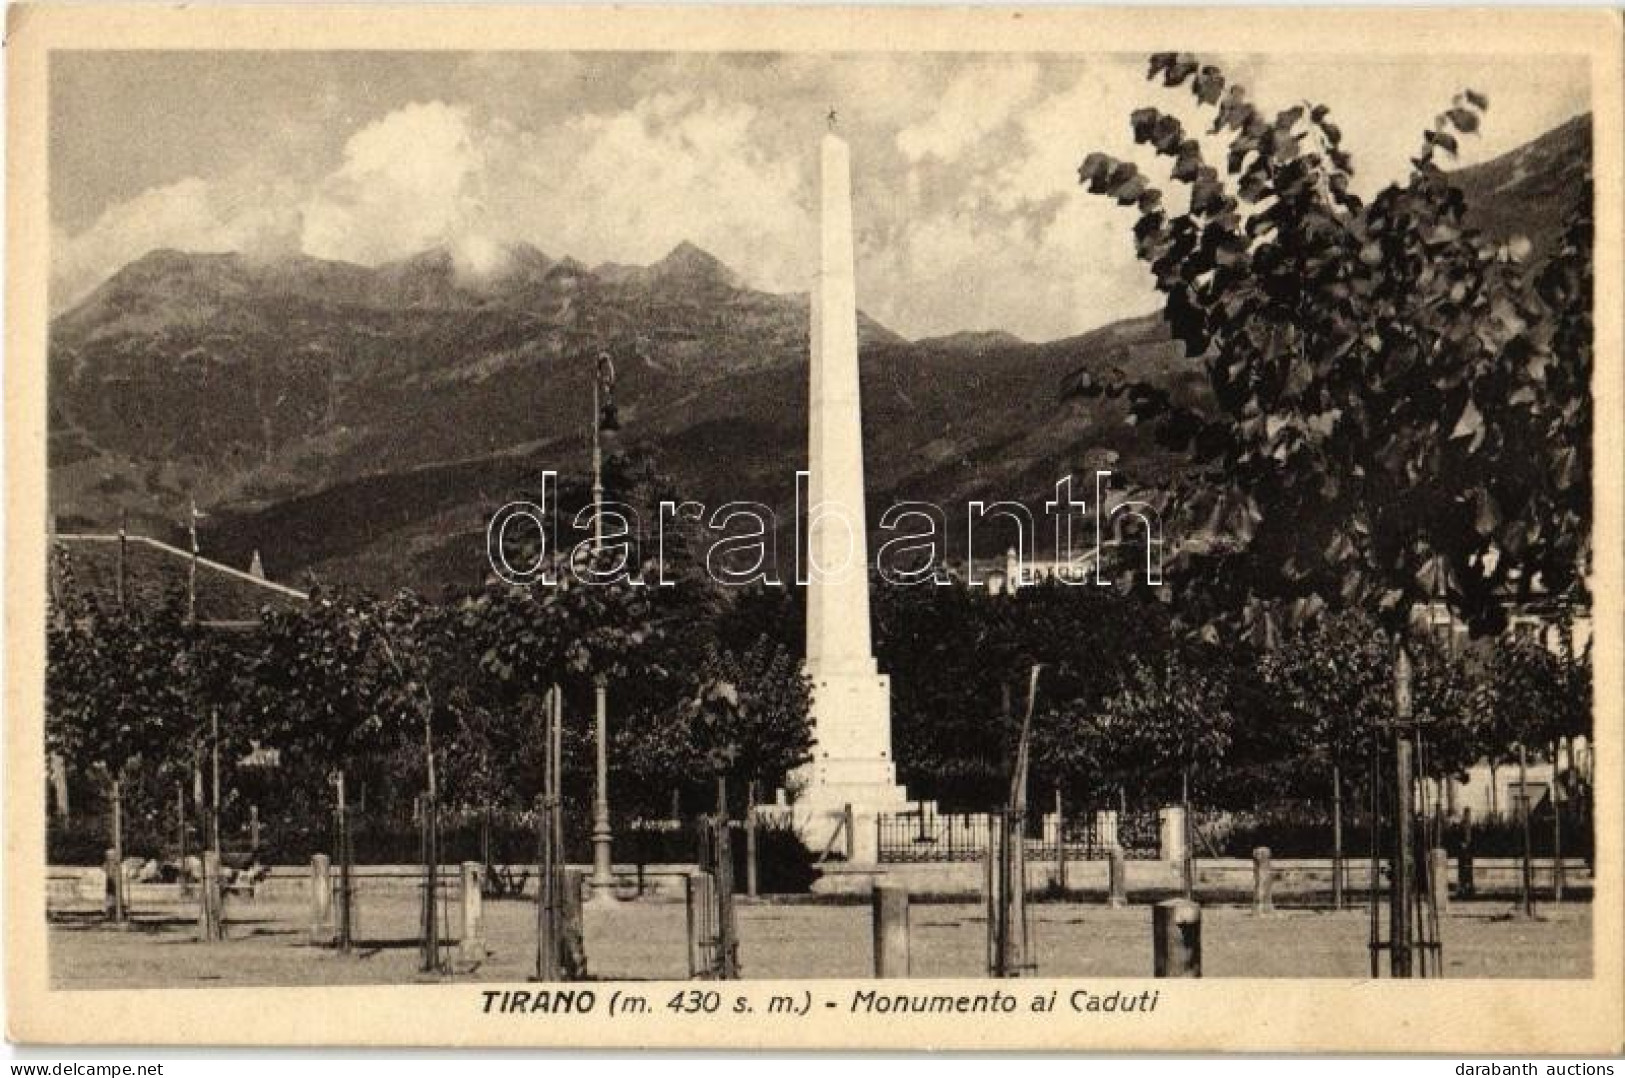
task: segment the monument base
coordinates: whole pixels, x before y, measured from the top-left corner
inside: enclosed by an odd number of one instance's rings
[[[792,820],[803,841],[816,857],[829,853],[853,864],[876,864],[879,858],[878,815],[905,812],[909,807],[905,788],[895,785],[884,787],[851,785],[821,787],[810,797],[806,792],[797,796],[792,809]]]
[[[895,764],[890,757],[889,678],[874,672],[872,660],[855,668],[809,670],[816,742],[810,760],[791,776],[794,788],[793,819],[803,839],[816,856],[827,851],[845,857],[848,862],[870,864],[878,859],[877,815],[905,811],[909,806],[905,788],[897,784]]]

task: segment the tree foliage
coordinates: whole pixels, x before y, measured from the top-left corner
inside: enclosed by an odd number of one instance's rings
[[[1216,778],[1234,744],[1238,719],[1232,707],[1229,687],[1212,656],[1185,654],[1172,648],[1155,662],[1137,658],[1117,692],[1107,699],[1100,713],[1096,736],[1111,747],[1118,782],[1136,794],[1168,802],[1180,798],[1184,781]]]
[[[1269,717],[1283,724],[1295,774],[1282,779],[1324,783],[1335,765],[1346,780],[1365,774],[1373,740],[1393,718],[1395,652],[1390,638],[1370,615],[1355,610],[1331,613],[1292,630],[1258,657],[1262,683],[1273,699]],[[1412,692],[1414,713],[1421,721],[1429,749],[1429,775],[1458,775],[1482,756],[1489,742],[1479,714],[1471,705],[1475,657],[1457,653],[1426,634],[1412,636],[1411,650],[1413,657]]]
[[[267,741],[293,764],[306,762],[340,770],[361,757],[387,750],[391,738],[398,738],[409,714],[408,686],[385,652],[387,608],[376,600],[351,591],[336,589],[314,591],[308,604],[291,611],[267,612],[261,630],[261,648],[254,657],[253,668],[258,725]]]
[[[1548,756],[1550,747],[1560,739],[1591,735],[1592,701],[1589,648],[1577,654],[1569,647],[1553,650],[1534,633],[1517,632],[1496,641],[1486,675],[1473,694],[1471,705],[1478,720],[1487,730],[1488,750],[1497,763],[1514,760],[1520,747],[1536,758]]]
[[[159,763],[175,759],[179,745],[193,732],[198,703],[187,691],[191,683],[188,667],[190,632],[178,596],[158,606],[126,612],[79,605],[52,619],[47,631],[46,744],[50,751],[99,770],[110,780],[118,780],[137,763]]]
[[[1468,89],[1456,97],[1423,135],[1408,177],[1365,202],[1351,190],[1354,162],[1327,107],[1300,103],[1268,114],[1217,68],[1181,54],[1158,54],[1150,60],[1149,77],[1193,95],[1224,158],[1210,163],[1202,140],[1171,113],[1144,107],[1130,116],[1134,139],[1168,161],[1172,189],[1157,187],[1133,163],[1092,152],[1079,170],[1084,186],[1137,211],[1136,250],[1153,273],[1172,332],[1203,364],[1212,393],[1211,409],[1183,407],[1158,387],[1078,371],[1068,392],[1125,396],[1135,421],[1153,421],[1163,442],[1189,452],[1200,467],[1176,500],[1186,534],[1218,537],[1217,543],[1187,545],[1169,564],[1204,620],[1240,616],[1255,624],[1273,605],[1301,618],[1330,605],[1362,608],[1401,630],[1414,604],[1440,594],[1478,633],[1502,628],[1507,593],[1538,586],[1553,594],[1581,587],[1589,553],[1590,193],[1582,189],[1562,247],[1540,271],[1526,264],[1527,241],[1496,242],[1468,226],[1464,198],[1442,165],[1484,122],[1488,99]]]
[[[1091,713],[1115,688],[1132,655],[1155,655],[1163,646],[1166,610],[1146,594],[1045,583],[996,597],[969,586],[931,586],[877,589],[876,618],[877,658],[891,678],[894,750],[903,783],[963,810],[982,810],[1007,794],[1030,668],[1043,665],[1032,732],[1031,780],[1036,790],[1057,785],[1077,789],[1093,783],[1095,762],[1079,732],[1079,716]]]

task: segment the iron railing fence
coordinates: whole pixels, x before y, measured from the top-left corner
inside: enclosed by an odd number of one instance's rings
[[[1058,844],[1053,819],[1033,812],[1024,851],[1028,861],[1056,861],[1063,845],[1067,860],[1105,859],[1114,842],[1110,829],[1116,823],[1115,841],[1130,859],[1156,859],[1160,852],[1160,824],[1157,809],[1098,813],[1093,810],[1064,818]],[[924,807],[876,816],[879,860],[885,863],[976,862],[986,856],[991,813],[937,813]]]

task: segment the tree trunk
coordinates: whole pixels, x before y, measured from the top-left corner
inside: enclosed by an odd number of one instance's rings
[[[1367,889],[1368,893],[1368,950],[1371,979],[1376,980],[1380,972],[1380,923],[1379,902],[1382,792],[1381,769],[1381,749],[1377,738],[1374,734],[1370,740],[1368,771],[1368,793],[1369,797]]]
[[[559,894],[561,882],[555,843],[557,808],[557,798],[554,698],[555,689],[550,689],[544,698],[543,767],[542,810],[538,822],[538,883],[535,975],[538,980],[545,982],[559,979],[561,949],[560,945]]]
[[[1390,922],[1389,943],[1391,976],[1397,980],[1413,976],[1413,940],[1412,905],[1415,882],[1413,825],[1414,821],[1413,750],[1411,727],[1413,717],[1412,666],[1406,642],[1402,635],[1398,644],[1394,672],[1395,748],[1394,842],[1390,865]]]
[[[1184,899],[1194,900],[1194,853],[1193,846],[1194,828],[1191,816],[1189,789],[1189,767],[1182,769],[1181,802],[1182,808],[1183,846],[1182,879]]]
[[[492,866],[491,837],[491,823],[492,811],[488,805],[482,813],[480,839],[481,861],[488,873]]]
[[[1342,797],[1342,784],[1340,767],[1334,763],[1332,770],[1333,802],[1333,851],[1332,874],[1333,905],[1335,910],[1341,911],[1344,906],[1344,871]]]
[[[423,946],[420,968],[422,972],[434,972],[440,969],[440,952],[438,876],[439,858],[437,824],[437,807],[434,793],[430,792],[424,797],[422,805],[422,822],[424,839],[423,852],[424,859]]]
[[[1561,815],[1563,802],[1559,795],[1561,787],[1559,767],[1562,738],[1552,744],[1552,780],[1551,784],[1553,813],[1553,903],[1562,903],[1565,881],[1565,873],[1562,854],[1562,828]]]
[[[1532,917],[1534,913],[1532,856],[1532,837],[1530,815],[1530,802],[1527,784],[1527,752],[1521,744],[1518,749],[1518,768],[1520,791],[1519,803],[1523,841],[1523,850],[1521,880],[1521,911],[1524,917]]]
[[[438,832],[438,783],[430,718],[426,708],[423,717],[423,744],[426,768],[426,794],[424,800],[424,857],[425,867],[423,960],[422,972],[435,972],[441,969],[440,952],[438,874],[439,863]]]
[[[1414,885],[1412,814],[1412,746],[1408,734],[1402,730],[1396,734],[1395,771],[1396,798],[1393,808],[1395,820],[1393,853],[1391,863],[1390,926],[1390,944],[1391,976],[1397,979],[1412,977],[1412,892]]]
[[[353,867],[344,772],[341,768],[336,775],[336,840],[339,865],[339,922],[338,943],[341,951],[347,953],[351,950],[353,917],[352,874]]]
[[[211,783],[211,830],[210,839],[211,847],[217,859],[221,856],[220,821],[221,795],[220,787],[221,781],[220,758],[219,723],[218,708],[211,713],[211,726],[212,738],[211,761],[212,776]]]
[[[1065,824],[1063,794],[1058,785],[1054,792],[1054,838],[1056,853],[1056,888],[1060,896],[1064,898],[1067,891],[1067,870],[1065,840]]]
[[[111,781],[111,832],[110,836],[113,853],[113,874],[111,882],[112,919],[115,924],[124,925],[128,916],[125,875],[123,866],[124,852],[122,833],[122,783],[116,778]]]
[[[187,877],[187,824],[185,806],[184,783],[177,780],[176,810],[177,814],[177,863],[179,867],[179,876],[183,893],[189,893],[189,881]]]
[[[758,896],[758,869],[756,819],[757,780],[749,780],[747,787],[747,802],[744,821],[746,849],[746,894],[753,899]],[[922,826],[924,817],[922,812]]]

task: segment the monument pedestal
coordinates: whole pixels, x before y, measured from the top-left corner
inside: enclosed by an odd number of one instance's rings
[[[890,754],[889,678],[875,672],[873,661],[854,664],[858,669],[807,671],[812,683],[812,707],[817,720],[812,759],[795,772],[797,787],[794,816],[798,830],[815,853],[826,849],[835,838],[834,848],[854,863],[871,864],[878,860],[877,814],[905,811],[909,807],[905,788],[896,783],[896,769]],[[852,835],[836,838],[838,829],[850,825]]]
[[[811,796],[805,790],[798,794],[794,803],[792,819],[803,841],[816,857],[827,849],[843,857],[852,865],[875,866],[879,861],[878,815],[907,811],[906,792],[902,787],[891,786],[888,800],[879,799],[880,790],[873,786],[821,787]],[[847,810],[850,809],[850,841],[842,829],[847,826]]]

